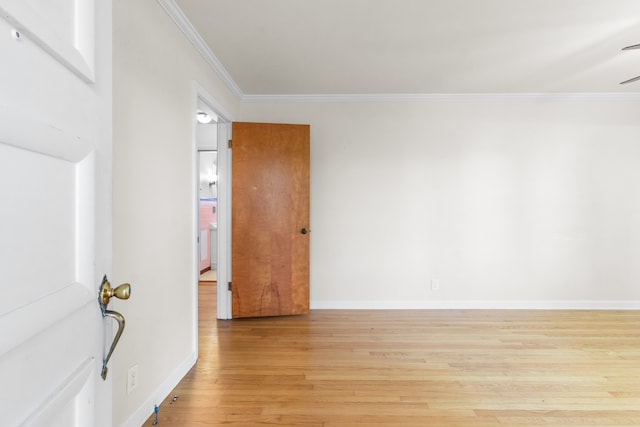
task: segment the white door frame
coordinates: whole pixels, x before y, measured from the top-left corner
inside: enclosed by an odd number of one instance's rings
[[[218,201],[217,208],[218,230],[217,311],[216,315],[218,319],[231,319],[231,307],[232,301],[231,294],[226,285],[230,280],[231,268],[231,186],[230,177],[231,153],[226,142],[231,138],[231,123],[233,119],[223,106],[198,83],[194,81],[194,98],[192,115],[193,119],[193,136],[192,147],[193,159],[192,163],[193,171],[193,190],[194,210],[193,217],[195,242],[192,253],[194,276],[192,282],[194,289],[194,342],[197,343],[198,323],[198,295],[199,269],[199,257],[197,236],[199,235],[198,187],[199,183],[198,156],[198,151],[213,147],[199,146],[196,137],[196,129],[197,125],[196,116],[199,102],[206,104],[218,117],[218,141],[216,149],[218,153]]]

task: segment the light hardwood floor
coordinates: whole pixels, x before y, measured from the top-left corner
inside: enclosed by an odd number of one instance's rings
[[[159,426],[255,425],[300,426],[454,426],[477,427],[500,426],[640,426],[640,311],[434,311],[314,311],[308,316],[220,321],[215,320],[215,286],[200,286],[200,360],[159,409]],[[144,425],[152,424],[153,416]]]

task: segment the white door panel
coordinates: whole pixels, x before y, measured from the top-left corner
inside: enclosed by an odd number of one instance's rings
[[[4,426],[29,425],[51,425],[52,420],[58,418],[67,419],[67,412],[71,408],[84,414],[92,414],[95,403],[95,386],[97,381],[102,382],[97,373],[101,365],[101,360],[89,355],[94,354],[94,347],[101,346],[102,336],[101,325],[95,312],[95,298],[88,298],[82,307],[74,310],[61,319],[0,356],[0,376],[3,380],[3,384],[11,384],[11,387],[1,387],[0,395],[4,409],[0,415],[0,423]],[[93,419],[89,422],[81,423],[67,423],[66,426],[94,426]],[[31,321],[40,314],[31,309]]]
[[[72,72],[88,82],[93,82],[95,77],[95,27],[94,23],[95,11],[95,0],[0,0],[0,11],[7,22],[15,29],[30,39]]]
[[[103,319],[97,300],[98,287],[104,273],[109,273],[111,254],[110,234],[101,230],[111,230],[110,195],[95,190],[110,188],[111,168],[111,0],[0,0],[0,122],[0,296],[0,426],[111,426],[111,380],[103,381],[100,375],[105,349],[111,342],[111,321]]]
[[[0,259],[9,261],[3,270],[3,278],[10,283],[21,283],[21,285],[10,287],[3,293],[7,298],[0,298],[0,315],[36,300],[45,294],[51,294],[76,281],[75,238],[68,238],[75,235],[75,194],[66,188],[74,188],[76,180],[75,174],[76,164],[63,160],[5,145],[0,145],[0,193],[7,208],[3,220],[0,224],[0,233],[5,241],[14,243],[0,245]]]

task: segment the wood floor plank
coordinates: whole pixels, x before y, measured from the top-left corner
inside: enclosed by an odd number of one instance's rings
[[[218,425],[251,426],[463,426],[485,427],[508,426],[640,426],[640,311],[551,311],[503,310],[313,311],[307,316],[219,321],[215,319],[215,285],[200,286],[199,361],[170,395],[178,395],[178,400],[167,399],[159,407],[159,426],[203,426]],[[152,416],[144,425],[152,425]]]

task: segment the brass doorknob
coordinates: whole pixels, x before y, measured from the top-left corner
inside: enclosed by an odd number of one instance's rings
[[[115,288],[112,288],[109,281],[105,278],[100,288],[100,302],[103,307],[105,307],[109,304],[110,298],[114,296],[119,299],[129,299],[130,295],[130,284],[126,283],[122,284]]]

